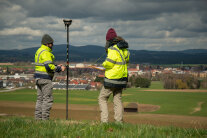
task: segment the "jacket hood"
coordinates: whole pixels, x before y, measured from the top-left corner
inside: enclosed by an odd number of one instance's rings
[[[41,48],[45,49],[50,52],[52,52],[52,49],[47,46],[42,44],[41,47]]]
[[[118,47],[118,48],[123,49],[124,48],[128,48],[128,44],[122,37],[118,36],[113,39],[114,40],[109,41],[109,47],[110,47],[116,44]]]
[[[124,48],[128,48],[128,43],[125,41],[123,40],[118,43],[117,44],[118,48],[123,49]]]

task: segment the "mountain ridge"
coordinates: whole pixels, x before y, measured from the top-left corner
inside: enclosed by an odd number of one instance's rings
[[[130,50],[129,48],[130,54],[130,63],[141,64],[141,63],[162,64],[180,64],[181,62],[184,64],[207,64],[207,49],[190,49],[179,51],[161,51],[139,50]],[[105,51],[104,47],[93,45],[79,46],[74,46],[70,45],[69,49],[69,53],[70,61],[73,62],[93,62],[97,60],[99,58],[104,55]],[[0,62],[11,62],[26,61],[33,62],[34,60],[34,55],[36,51],[39,47],[35,47],[31,48],[28,48],[19,50],[15,49],[11,50],[0,50]],[[53,53],[56,57],[56,61],[65,61],[66,59],[66,44],[61,44],[59,45],[55,45],[53,48]],[[105,60],[106,54],[105,55],[99,62],[103,62]]]

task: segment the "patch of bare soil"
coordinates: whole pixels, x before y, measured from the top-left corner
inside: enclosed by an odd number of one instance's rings
[[[207,92],[207,90],[193,89],[148,89],[150,90],[145,90],[143,91],[148,91],[161,92],[166,92],[164,91],[169,92]]]
[[[138,104],[138,108],[139,112],[153,112],[160,109],[160,106],[156,105],[148,104]]]
[[[166,125],[164,126],[169,126],[169,125],[181,127],[199,128],[203,128],[207,129],[207,117],[188,116],[170,115],[151,114],[135,113],[128,113],[124,112],[124,121],[129,123],[138,124],[151,124],[161,126]],[[29,102],[16,102],[4,101],[0,101],[0,114],[4,115],[29,116],[34,116],[35,107],[35,103]],[[69,105],[69,119],[74,120],[94,120],[99,121],[100,119],[100,111],[98,105]],[[51,112],[51,118],[58,118],[65,119],[66,112],[65,105],[66,104],[58,104],[54,103]],[[155,108],[154,105],[138,105],[139,110],[148,111],[152,109]],[[109,120],[113,122],[113,105],[109,103]]]
[[[160,106],[159,105],[145,104],[134,103],[124,102],[123,104],[124,108],[137,108],[137,111],[140,112],[153,112],[160,109]]]

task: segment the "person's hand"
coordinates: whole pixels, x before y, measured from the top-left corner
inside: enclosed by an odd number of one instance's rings
[[[61,67],[61,71],[64,71],[66,67],[62,64],[57,65]]]
[[[62,71],[64,71],[66,67],[62,65],[61,68]]]

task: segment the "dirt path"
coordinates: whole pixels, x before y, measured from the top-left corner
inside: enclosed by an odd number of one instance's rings
[[[192,114],[201,110],[201,107],[204,102],[198,102],[196,109],[195,107],[194,110],[189,114]]]
[[[13,92],[16,91],[14,90],[25,89],[25,87],[21,87],[19,88],[9,89],[1,90],[0,92]]]
[[[128,113],[124,112],[124,121],[129,123],[136,124],[150,124],[160,126],[175,126],[187,128],[203,128],[207,129],[207,117],[190,116],[170,115],[154,114],[132,113]],[[8,115],[25,116],[34,116],[34,111],[35,103],[29,102],[25,103],[21,102],[0,101],[0,115],[4,116]],[[93,120],[100,121],[100,114],[99,107],[96,105],[69,105],[69,119],[76,120]],[[65,119],[65,104],[53,104],[53,106],[51,112],[51,118],[58,118]],[[113,109],[112,105],[109,105],[110,117],[110,121],[113,121]]]

